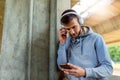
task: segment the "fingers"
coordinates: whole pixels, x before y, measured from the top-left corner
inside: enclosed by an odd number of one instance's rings
[[[59,31],[59,32],[62,36],[66,35],[66,30],[63,28],[62,27]]]
[[[64,71],[65,74],[70,75],[74,75],[74,77],[76,73],[75,72],[69,73],[71,72]]]
[[[71,73],[76,73],[76,70],[74,69],[63,69],[63,71]]]
[[[65,74],[74,75],[76,74],[76,70],[72,69],[61,69],[63,70]]]
[[[65,74],[72,75],[76,77],[80,77],[85,76],[85,72],[86,74],[85,69],[82,68],[82,67],[74,65],[70,63],[67,63],[67,65],[68,65],[72,68],[70,69],[62,69],[62,70]]]
[[[63,72],[68,75],[69,75],[69,72],[65,71]]]
[[[70,63],[67,63],[67,65],[68,65],[73,69],[77,69],[79,67]]]
[[[73,76],[78,77],[78,74],[76,70],[74,69],[70,70],[72,69],[68,70],[64,70],[64,73],[68,75],[72,75]]]
[[[66,37],[66,32],[64,28],[60,28],[62,29],[59,29],[59,33],[58,37],[59,35],[59,40],[61,44],[64,44],[66,40],[67,36]]]

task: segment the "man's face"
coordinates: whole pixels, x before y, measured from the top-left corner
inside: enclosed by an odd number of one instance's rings
[[[71,37],[75,38],[79,35],[80,29],[80,24],[78,22],[77,18],[74,18],[74,19],[69,22],[69,23],[64,25],[64,27],[67,32],[68,33],[69,33]]]

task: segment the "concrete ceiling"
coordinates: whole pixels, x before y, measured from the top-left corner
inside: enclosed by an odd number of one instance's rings
[[[98,11],[100,12],[96,12],[90,16],[90,17],[85,20],[85,24],[91,25],[92,26],[96,26],[96,25],[101,23],[102,22],[112,18],[119,15],[120,13],[120,0],[114,0],[112,4],[108,6],[103,8],[100,10]],[[77,3],[81,1],[79,0],[71,0],[71,7],[72,7]]]
[[[110,46],[115,45],[119,45],[120,43],[120,29],[110,32],[107,33],[102,35],[105,40],[107,45]]]
[[[90,16],[90,17],[86,19],[85,24],[90,24],[88,25],[94,26],[98,24],[102,23],[102,22],[112,18],[119,15],[120,13],[120,0],[114,0],[112,4],[108,6],[103,8],[97,12],[96,12]]]
[[[85,20],[85,24],[88,25],[92,26],[92,27],[96,32],[101,34],[105,40],[108,46],[109,45],[120,45],[120,0],[115,0],[111,3],[113,4],[108,5],[108,6],[103,8],[97,12],[96,12],[91,15]],[[81,0],[71,0],[71,7],[73,7],[76,3],[80,1]]]
[[[80,2],[80,0],[71,0],[71,7],[72,7],[78,2]]]

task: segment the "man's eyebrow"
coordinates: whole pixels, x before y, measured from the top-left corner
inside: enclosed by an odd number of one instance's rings
[[[69,28],[75,27],[76,25],[71,26],[73,27],[65,27],[66,29]]]
[[[76,25],[75,25],[70,28],[75,27],[76,27]]]

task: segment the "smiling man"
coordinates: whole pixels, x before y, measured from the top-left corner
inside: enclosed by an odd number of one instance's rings
[[[57,62],[60,69],[66,74],[67,74],[69,79],[72,80],[108,80],[107,77],[108,77],[112,74],[113,70],[110,57],[104,41],[102,37],[98,34],[92,31],[92,30],[90,27],[82,25],[81,19],[79,15],[73,10],[72,9],[68,9],[63,12],[61,16],[61,24],[65,27],[62,27],[59,31],[58,35],[60,43],[59,42],[58,55]],[[65,64],[64,66],[62,65]],[[61,65],[63,66],[60,66]],[[70,68],[67,68],[68,67]]]

